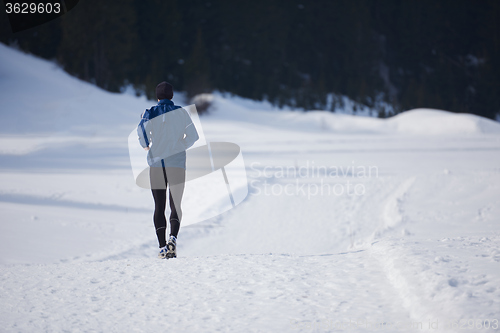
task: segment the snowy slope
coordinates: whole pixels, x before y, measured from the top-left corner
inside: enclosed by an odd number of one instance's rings
[[[152,194],[134,185],[128,155],[127,136],[136,125],[143,110],[155,102],[124,94],[111,94],[69,76],[53,64],[19,52],[0,44],[0,208],[0,332],[91,331],[255,332],[406,331],[414,330],[462,332],[457,321],[474,320],[468,331],[484,331],[478,325],[500,325],[500,124],[472,115],[459,115],[437,110],[412,110],[386,120],[319,111],[309,112],[277,110],[267,104],[214,94],[212,111],[201,119],[207,140],[239,143],[245,160],[250,193],[246,200],[235,208],[215,218],[180,228],[177,260],[163,261],[156,259],[157,247],[152,221]],[[186,203],[204,206],[211,200],[191,194],[184,197]]]

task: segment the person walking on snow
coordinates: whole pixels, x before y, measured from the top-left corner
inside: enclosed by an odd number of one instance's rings
[[[153,219],[160,250],[158,256],[163,259],[176,258],[176,243],[182,217],[181,202],[183,196],[186,170],[186,150],[194,144],[199,138],[197,131],[187,111],[171,101],[173,97],[173,86],[164,81],[156,86],[156,96],[159,103],[143,113],[137,129],[140,144],[148,153],[147,159],[148,163],[151,188],[155,206]],[[169,192],[169,203],[171,212],[169,217],[170,227],[170,234],[167,242],[166,235],[166,219],[165,215],[166,203],[166,192],[168,186]]]

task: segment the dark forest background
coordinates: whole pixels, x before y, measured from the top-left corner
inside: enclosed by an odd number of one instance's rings
[[[216,89],[254,99],[266,99],[277,105],[288,105],[305,109],[334,109],[341,101],[339,96],[344,95],[363,105],[378,108],[381,116],[391,115],[380,102],[385,101],[397,112],[418,107],[426,107],[476,114],[494,119],[500,110],[500,0],[419,0],[260,1],[227,1],[221,0],[199,1],[153,0],[81,0],[74,9],[62,17],[41,26],[14,34],[10,30],[5,12],[1,12],[0,41],[9,44],[16,44],[22,49],[48,59],[55,59],[69,73],[111,91],[119,91],[125,84],[131,84],[139,91],[153,99],[156,83],[169,80],[177,90],[185,91],[191,96]],[[329,94],[334,97],[332,103],[326,103]]]

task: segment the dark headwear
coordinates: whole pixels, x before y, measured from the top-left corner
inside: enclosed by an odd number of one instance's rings
[[[156,95],[157,99],[161,100],[164,99],[170,99],[170,101],[173,97],[173,89],[172,85],[165,81],[164,81],[160,83],[159,83],[156,88]]]

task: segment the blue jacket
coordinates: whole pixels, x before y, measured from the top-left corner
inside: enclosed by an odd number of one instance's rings
[[[141,120],[138,126],[138,131],[140,144],[144,148],[148,147],[150,142],[145,140],[148,138],[145,129],[145,123],[150,120],[156,117],[165,113],[182,107],[176,106],[172,101],[167,99],[164,99],[159,101],[157,105],[151,108],[144,111],[141,117]]]
[[[148,165],[155,167],[163,166],[172,167],[181,167],[185,169],[185,150],[192,146],[199,137],[195,127],[190,117],[188,112],[179,106],[174,105],[172,101],[167,99],[159,100],[157,105],[145,111],[139,124],[137,130],[140,144],[144,148],[149,147],[148,156]]]

